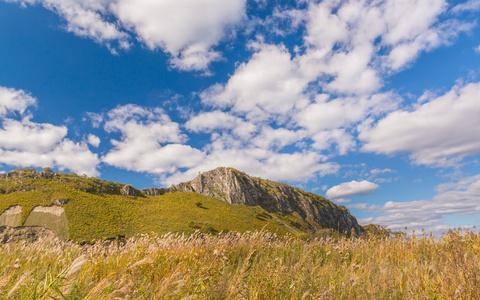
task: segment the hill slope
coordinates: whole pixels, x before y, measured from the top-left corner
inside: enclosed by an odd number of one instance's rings
[[[363,233],[363,229],[345,207],[336,205],[330,201],[320,196],[288,185],[284,183],[280,183],[253,177],[232,168],[219,167],[218,168],[201,174],[191,181],[172,186],[168,191],[180,191],[193,192],[223,200],[232,204],[240,204],[250,206],[259,206],[271,213],[280,213],[284,215],[294,214],[304,222],[309,225],[306,227],[301,229],[315,231],[318,227],[338,229],[346,231],[350,234],[352,229],[358,234]]]
[[[129,237],[137,233],[154,233],[180,232],[191,233],[197,230],[212,233],[223,231],[235,231],[242,232],[259,230],[267,224],[267,229],[282,235],[289,233],[298,234],[321,231],[325,227],[349,231],[352,227],[357,232],[361,232],[355,219],[344,209],[319,196],[296,189],[284,184],[254,178],[233,169],[220,168],[206,173],[188,183],[182,183],[167,189],[152,188],[140,191],[128,185],[73,174],[55,173],[50,171],[38,172],[32,169],[17,170],[0,175],[0,226],[41,226],[52,230],[62,238],[81,242],[121,236]]]

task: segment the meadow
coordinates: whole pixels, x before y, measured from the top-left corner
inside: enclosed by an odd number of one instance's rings
[[[391,237],[374,235],[359,237],[320,237],[308,239],[276,235],[265,230],[255,232],[208,234],[198,232],[191,234],[140,235],[121,241],[81,245],[70,242],[44,240],[29,244],[21,243],[3,245],[0,251],[0,299],[250,299],[480,299],[480,233],[469,230],[451,231],[440,237],[424,235],[397,236]]]

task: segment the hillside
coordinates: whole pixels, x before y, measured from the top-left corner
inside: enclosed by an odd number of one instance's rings
[[[318,195],[290,186],[286,184],[249,176],[245,173],[231,168],[220,167],[201,174],[191,181],[172,186],[168,191],[179,191],[194,192],[220,199],[232,204],[240,204],[250,206],[259,206],[272,213],[280,213],[286,216],[294,216],[302,221],[302,225],[298,223],[298,227],[305,231],[315,231],[318,227],[339,229],[350,234],[352,229],[358,234],[362,233],[363,229],[345,207],[336,205],[330,201]]]
[[[253,183],[264,187],[262,197],[253,197],[247,202],[240,199],[246,199],[250,185],[231,184],[219,177],[216,184],[213,174],[222,168],[204,173],[203,178],[208,179],[203,185],[204,189],[213,192],[196,191],[198,177],[189,183],[183,183],[167,189],[157,189],[137,190],[131,186],[74,174],[56,173],[47,169],[41,172],[30,169],[16,170],[8,173],[0,174],[0,213],[0,226],[39,226],[51,229],[62,238],[79,242],[124,236],[128,237],[140,233],[153,233],[161,234],[169,232],[192,233],[197,230],[209,233],[216,233],[222,231],[235,231],[242,232],[259,230],[267,224],[267,229],[282,235],[289,233],[296,235],[321,231],[325,228],[346,231],[353,227],[358,232],[356,220],[344,209],[319,196],[296,189],[283,184],[257,179]],[[321,208],[324,216],[331,212],[341,217],[335,226],[330,226],[335,215],[331,215],[326,223],[317,222],[308,214]],[[245,192],[242,198],[237,198],[232,193],[221,188],[224,184]],[[292,204],[293,195],[301,200],[298,207]],[[249,178],[246,174],[228,169],[236,174],[244,174],[243,181],[247,182]],[[277,192],[264,192],[275,187]],[[282,198],[278,191],[284,194],[288,201]],[[301,208],[306,204],[310,205],[311,209]],[[341,224],[346,219],[352,223]],[[213,184],[209,189],[208,181]]]

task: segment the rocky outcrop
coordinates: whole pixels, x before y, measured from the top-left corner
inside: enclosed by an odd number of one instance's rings
[[[133,187],[132,185],[128,184],[126,184],[121,191],[121,195],[126,196],[136,196],[141,195],[141,192]]]
[[[170,189],[162,188],[148,188],[146,189],[142,189],[139,191],[145,195],[152,196],[160,196],[170,191],[168,190]]]
[[[56,235],[53,231],[46,228],[40,227],[20,227],[0,226],[0,244],[24,242],[30,243],[35,242],[41,239],[44,240],[52,240],[52,241],[57,239]]]
[[[352,228],[357,235],[364,231],[355,218],[349,213],[348,209],[342,206],[338,206],[321,196],[298,189],[285,184],[248,176],[247,174],[231,168],[221,167],[201,174],[191,181],[172,186],[168,190],[173,192],[177,191],[194,192],[220,199],[232,204],[241,204],[250,206],[254,206],[258,205],[270,212],[289,213],[298,213],[303,220],[315,222],[323,227],[338,229],[348,232],[350,235]]]
[[[16,179],[23,178],[42,179],[50,179],[56,176],[55,172],[50,171],[38,172],[34,169],[18,169],[10,172],[0,173],[0,179]]]

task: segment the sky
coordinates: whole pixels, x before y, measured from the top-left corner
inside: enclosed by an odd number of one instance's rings
[[[422,230],[442,233],[452,227],[480,225],[480,0],[453,1],[437,0],[326,0],[322,1],[292,0],[0,0],[0,170],[4,172],[25,167],[40,169],[44,167],[131,184],[138,188],[167,186],[192,179],[200,173],[221,166],[233,167],[250,175],[283,182],[324,196],[340,205],[345,205],[361,224],[376,223],[393,230]]]

